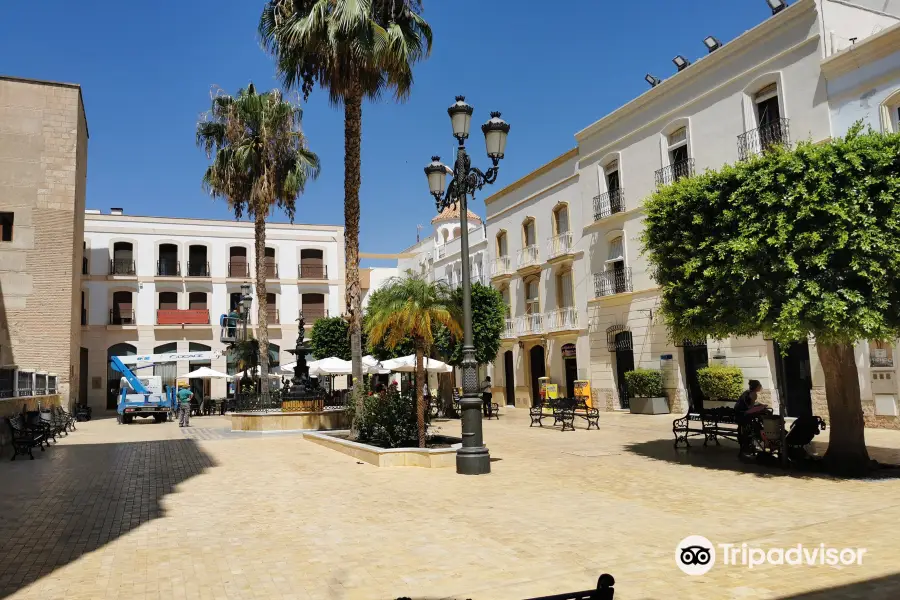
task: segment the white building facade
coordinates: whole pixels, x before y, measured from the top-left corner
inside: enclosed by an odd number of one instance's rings
[[[899,21],[900,5],[835,0],[801,0],[658,84],[636,99],[575,134],[576,147],[486,200],[492,283],[510,299],[512,315],[505,342],[495,362],[496,396],[523,406],[533,403],[538,392],[537,379],[545,374],[570,396],[573,376],[590,379],[594,401],[611,411],[628,407],[623,373],[638,367],[662,370],[671,412],[684,412],[690,402],[702,402],[696,372],[708,363],[740,366],[746,379],[759,379],[764,387],[763,400],[775,406],[784,401],[788,415],[827,414],[823,379],[813,343],[802,339],[784,349],[761,337],[721,340],[671,340],[657,313],[660,292],[650,275],[641,245],[644,200],[658,187],[679,178],[747,158],[773,144],[791,144],[800,140],[825,141],[831,137],[834,109],[830,108],[822,62]],[[871,396],[863,401],[867,419],[875,415]]]
[[[241,284],[255,282],[254,223],[227,221],[129,216],[114,208],[109,215],[90,210],[86,215],[82,285],[82,354],[87,353],[88,404],[98,410],[114,408],[119,376],[108,370],[108,356],[218,350],[222,357],[209,363],[168,363],[154,366],[155,373],[169,380],[204,365],[221,372],[235,371],[220,337],[219,316],[229,313],[239,300]],[[285,352],[296,344],[298,315],[302,309],[308,331],[317,318],[343,314],[345,272],[343,226],[268,224],[266,229],[267,313],[270,358],[275,364],[292,362],[295,357]],[[201,391],[205,397],[225,397],[226,389],[224,381],[214,381]],[[254,297],[250,324],[256,330],[258,307]]]

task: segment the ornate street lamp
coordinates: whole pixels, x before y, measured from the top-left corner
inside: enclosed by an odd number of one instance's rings
[[[457,452],[457,473],[474,475],[490,473],[490,455],[483,442],[482,417],[482,402],[478,392],[477,368],[472,329],[471,286],[468,235],[468,195],[474,197],[475,192],[496,181],[499,162],[504,156],[506,143],[510,125],[501,119],[499,112],[491,112],[491,119],[481,126],[485,137],[486,150],[493,166],[485,172],[472,166],[465,147],[465,141],[469,135],[473,107],[466,103],[464,96],[457,96],[456,101],[448,110],[454,135],[459,143],[453,170],[442,164],[438,156],[432,157],[432,161],[425,169],[430,192],[435,198],[438,213],[451,206],[458,204],[460,217],[463,302],[463,356],[462,363],[463,397],[459,400],[462,416],[462,446]],[[447,174],[453,176],[445,192]]]
[[[247,326],[250,319],[250,315],[252,304],[252,285],[246,282],[240,285],[241,293],[241,299],[239,305],[239,310],[243,333],[242,340],[245,341],[248,339],[247,332]]]

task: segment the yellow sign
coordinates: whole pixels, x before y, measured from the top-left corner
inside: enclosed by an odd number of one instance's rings
[[[547,383],[545,387],[545,395],[546,399],[556,399],[559,397],[558,390],[558,384]]]
[[[591,395],[590,380],[576,380],[574,383],[574,395],[576,399],[583,400],[588,408],[593,408],[593,404]]]

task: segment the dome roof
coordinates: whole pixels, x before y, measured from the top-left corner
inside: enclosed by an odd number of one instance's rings
[[[432,219],[431,223],[433,224],[444,221],[454,221],[458,222],[460,217],[459,203],[454,203],[443,210],[439,215]],[[479,216],[472,212],[471,210],[467,210],[467,217],[468,221],[473,221],[480,224],[482,222]]]

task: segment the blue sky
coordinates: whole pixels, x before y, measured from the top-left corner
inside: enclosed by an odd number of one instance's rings
[[[512,128],[496,191],[575,145],[573,134],[646,90],[645,72],[664,78],[676,72],[670,58],[680,53],[693,60],[706,52],[701,40],[712,33],[725,43],[770,16],[765,0],[645,0],[641,1],[587,0],[557,4],[517,0],[425,0],[425,16],[435,30],[433,56],[416,68],[413,94],[405,104],[365,104],[363,110],[361,251],[395,253],[415,242],[417,223],[429,230],[434,208],[422,169],[436,152],[449,162],[454,146],[446,110],[456,94],[465,94],[475,110],[470,148],[476,165],[487,165],[482,137],[475,125],[487,120],[490,110],[501,110]],[[259,46],[255,26],[264,1],[162,0],[132,3],[107,0],[43,0],[39,3],[7,1],[0,8],[0,74],[82,84],[90,132],[87,205],[91,208],[123,207],[128,214],[214,218],[231,218],[223,202],[210,199],[199,186],[207,159],[194,143],[195,122],[208,105],[212,84],[232,92],[252,81],[262,89],[278,86],[272,62]],[[329,105],[326,94],[317,88],[305,105],[304,129],[324,168],[299,201],[296,222],[343,224],[343,112]],[[492,190],[485,188],[471,209],[484,216],[483,200]]]

